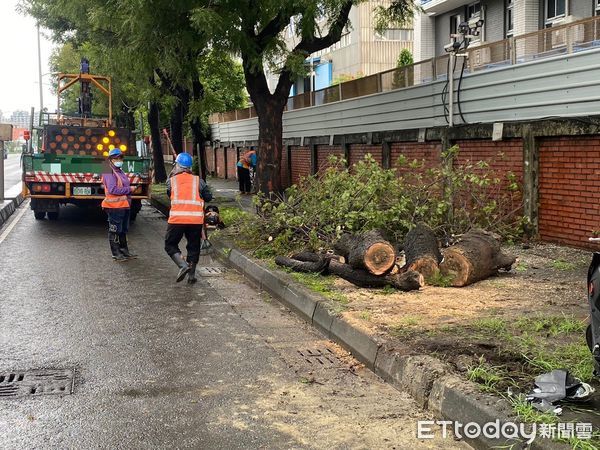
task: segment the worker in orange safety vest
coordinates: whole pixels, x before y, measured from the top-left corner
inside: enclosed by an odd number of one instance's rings
[[[212,201],[212,195],[206,183],[198,176],[193,175],[191,171],[193,161],[191,156],[187,153],[182,153],[177,156],[175,166],[167,182],[167,192],[171,200],[171,206],[168,221],[167,232],[165,238],[165,250],[180,269],[176,281],[180,283],[188,274],[188,283],[192,284],[196,282],[196,266],[199,260],[204,223],[204,201]],[[187,242],[187,259],[184,259],[178,245],[185,234]]]
[[[131,195],[135,187],[130,186],[130,181],[128,176],[122,171],[123,157],[121,150],[115,148],[111,150],[108,155],[108,161],[111,171],[102,175],[102,182],[105,193],[105,198],[102,202],[101,206],[108,216],[109,228],[108,236],[112,257],[115,261],[125,261],[137,256],[128,250],[127,235],[130,218],[131,199]]]

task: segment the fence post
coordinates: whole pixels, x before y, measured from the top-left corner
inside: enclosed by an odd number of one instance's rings
[[[341,83],[342,85],[341,81],[339,84],[338,82],[338,89],[339,97],[339,101],[343,100],[342,95]]]
[[[539,230],[539,208],[538,204],[539,200],[539,142],[535,135],[531,125],[523,125],[522,131],[523,147],[523,166],[524,170],[523,177],[523,208],[524,216],[529,220],[531,228],[530,231],[533,237],[537,237]]]
[[[382,146],[382,165],[383,169],[390,169],[391,167],[391,146],[389,141],[384,140],[381,144]]]
[[[573,28],[572,26],[567,26],[565,29],[566,36],[565,37],[566,41],[567,53],[569,54],[573,53],[573,37],[571,32]]]
[[[432,81],[435,81],[437,78],[437,74],[436,59],[434,56],[431,60],[432,66]]]

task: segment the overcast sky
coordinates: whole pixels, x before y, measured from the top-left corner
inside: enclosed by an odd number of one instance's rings
[[[39,96],[37,52],[37,38],[35,22],[31,17],[22,15],[15,10],[19,0],[0,0],[0,109],[4,115],[15,110],[29,110],[33,105],[38,112],[40,101]],[[49,73],[48,60],[54,44],[42,35],[41,40],[42,74]],[[44,88],[43,97],[44,106],[53,112],[56,108],[56,97],[50,93],[50,76],[46,75],[43,79]]]

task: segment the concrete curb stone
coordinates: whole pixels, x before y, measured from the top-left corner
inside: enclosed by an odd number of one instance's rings
[[[16,210],[24,201],[24,198],[21,193],[14,198],[8,199],[0,205],[0,226],[2,226],[11,216]]]

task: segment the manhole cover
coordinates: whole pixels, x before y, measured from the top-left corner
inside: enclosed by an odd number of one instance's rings
[[[198,275],[202,277],[218,276],[221,275],[226,272],[226,268],[224,267],[198,267],[197,270]]]
[[[298,354],[302,358],[308,363],[316,367],[326,368],[327,367],[340,367],[341,363],[335,355],[331,349],[324,347],[326,348],[306,349],[301,349],[297,350]]]
[[[72,370],[68,369],[42,369],[38,370],[5,372],[0,372],[0,398],[8,398],[26,396],[49,395],[67,395],[73,393],[74,374]]]

